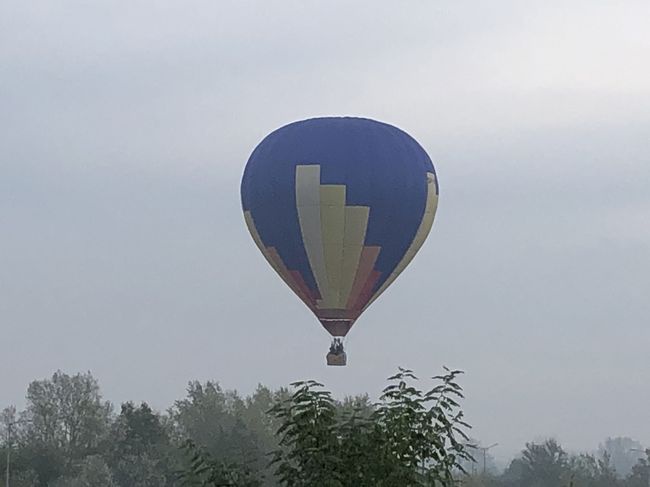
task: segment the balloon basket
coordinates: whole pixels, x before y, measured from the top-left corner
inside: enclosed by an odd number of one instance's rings
[[[327,354],[327,366],[345,366],[347,362],[347,357],[345,351],[337,354],[331,352]]]
[[[329,352],[326,357],[327,359],[327,365],[332,366],[345,366],[347,362],[347,356],[344,350],[343,345],[343,340],[339,337],[335,337],[332,342]]]

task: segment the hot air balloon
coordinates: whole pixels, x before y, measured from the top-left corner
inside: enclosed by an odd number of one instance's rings
[[[342,117],[326,117],[295,122],[273,131],[255,148],[246,165],[241,185],[241,197],[246,224],[255,242],[270,265],[314,314],[334,339],[327,357],[329,365],[345,365],[346,361],[342,340],[365,309],[385,291],[412,260],[430,231],[437,207],[439,187],[432,161],[422,147],[409,135],[392,125],[364,118]]]

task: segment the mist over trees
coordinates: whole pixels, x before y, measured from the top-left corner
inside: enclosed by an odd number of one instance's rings
[[[185,458],[180,446],[185,439],[191,438],[216,457],[249,464],[261,472],[268,462],[264,453],[276,445],[271,423],[266,419],[266,412],[274,401],[284,397],[286,390],[272,391],[260,386],[254,394],[243,399],[235,391],[225,391],[215,382],[189,383],[186,397],[177,401],[164,413],[153,411],[147,403],[136,404],[129,402],[122,404],[118,410],[102,398],[97,381],[89,374],[68,375],[57,371],[50,379],[35,381],[28,386],[26,409],[19,413],[11,406],[2,412],[2,446],[0,462],[3,473],[6,468],[7,450],[11,449],[11,487],[32,486],[136,486],[140,487],[178,485],[176,472],[184,466]]]
[[[647,487],[650,483],[650,453],[632,438],[606,438],[594,453],[569,453],[555,439],[529,443],[499,472],[487,451],[484,459],[478,440],[471,439],[461,409],[462,390],[457,383],[459,371],[448,371],[434,378],[431,389],[423,391],[413,373],[403,369],[390,379],[377,404],[364,395],[335,400],[322,385],[307,380],[275,391],[261,385],[248,397],[222,388],[217,382],[189,382],[186,395],[173,403],[165,412],[154,411],[147,403],[127,402],[116,407],[103,398],[97,380],[89,373],[71,375],[58,371],[47,379],[34,381],[27,387],[24,411],[8,405],[0,414],[0,469],[4,474],[10,461],[11,487],[147,487],[223,485],[257,487],[282,486],[379,486],[454,485],[504,487]],[[4,475],[0,486],[6,486]]]

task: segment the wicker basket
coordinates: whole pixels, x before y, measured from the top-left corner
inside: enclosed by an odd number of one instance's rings
[[[347,362],[347,357],[345,352],[337,354],[331,353],[327,353],[327,365],[332,366],[345,366]]]

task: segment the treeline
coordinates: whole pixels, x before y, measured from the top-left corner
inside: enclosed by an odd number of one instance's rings
[[[0,422],[3,441],[0,459],[1,472],[5,473],[9,449],[11,487],[43,486],[52,487],[102,486],[157,487],[179,485],[177,472],[186,467],[187,462],[181,446],[185,440],[192,439],[217,458],[245,464],[255,471],[264,472],[268,463],[267,453],[276,447],[273,421],[266,413],[274,403],[288,396],[288,389],[273,391],[261,386],[250,396],[243,398],[234,391],[225,391],[215,382],[190,382],[186,397],[177,401],[164,413],[155,412],[146,404],[124,403],[117,409],[102,397],[97,381],[90,373],[73,375],[57,372],[50,379],[33,381],[27,389],[25,410],[18,412],[12,406],[3,410]]]
[[[9,466],[11,487],[113,487],[218,486],[260,487],[265,486],[307,486],[368,487],[406,485],[450,485],[462,459],[467,460],[465,426],[458,401],[463,395],[455,380],[459,372],[446,370],[444,374],[433,378],[432,389],[423,392],[414,385],[417,380],[410,371],[402,370],[391,378],[379,401],[372,405],[367,396],[350,397],[338,402],[319,384],[312,381],[296,383],[276,391],[260,386],[251,396],[243,397],[233,391],[225,391],[215,382],[189,383],[186,397],[177,401],[164,413],[155,412],[146,404],[123,403],[117,412],[102,396],[98,383],[89,373],[70,376],[59,371],[49,379],[33,381],[28,387],[25,410],[18,412],[12,407],[5,408],[0,419],[3,438],[0,465],[3,472]]]
[[[644,487],[650,486],[650,450],[642,450],[638,443],[628,438],[608,438],[597,453],[568,454],[557,441],[551,439],[538,443],[527,443],[519,456],[511,461],[506,469],[500,473],[493,471],[482,472],[481,460],[477,455],[475,464],[466,466],[469,475],[464,478],[462,485],[469,487]]]
[[[637,443],[625,438],[608,439],[597,454],[569,455],[555,440],[530,444],[501,472],[497,472],[487,457],[485,464],[480,450],[471,444],[460,404],[463,389],[456,382],[459,372],[446,370],[442,375],[434,377],[430,389],[421,391],[417,377],[405,369],[392,377],[376,404],[364,395],[337,401],[318,383],[307,381],[274,391],[262,386],[245,398],[236,392],[224,390],[215,382],[190,382],[185,397],[178,400],[165,412],[154,411],[145,403],[127,402],[116,408],[103,398],[97,381],[90,373],[71,375],[58,371],[50,379],[34,381],[28,386],[24,411],[9,406],[1,412],[0,472],[10,472],[10,487],[45,487],[290,486],[375,487],[456,485],[495,487],[647,487],[650,483],[650,455]]]

